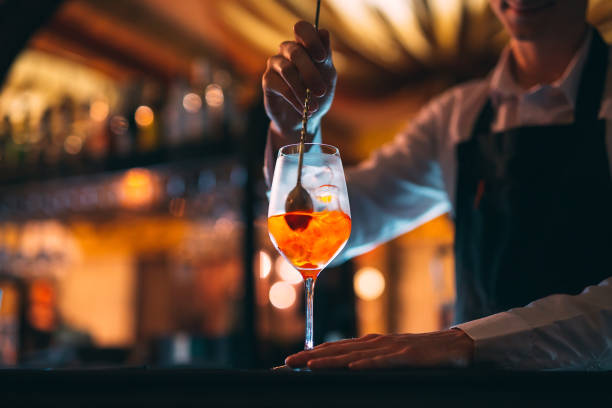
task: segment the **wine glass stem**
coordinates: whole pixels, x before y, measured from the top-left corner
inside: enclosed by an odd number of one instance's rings
[[[309,350],[313,348],[313,340],[314,336],[313,329],[313,305],[314,287],[315,283],[312,277],[305,280],[306,300],[306,318],[305,341],[305,345],[304,349]]]

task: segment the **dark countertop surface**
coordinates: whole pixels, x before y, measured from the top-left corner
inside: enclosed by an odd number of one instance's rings
[[[0,406],[77,406],[81,407],[104,406],[156,406],[303,407],[315,408],[344,406],[359,407],[406,406],[414,407],[447,406],[493,407],[555,406],[591,406],[612,407],[612,372],[518,372],[476,369],[419,369],[395,371],[363,372],[330,371],[315,373],[257,370],[157,369],[140,368],[35,370],[29,369],[0,369]]]

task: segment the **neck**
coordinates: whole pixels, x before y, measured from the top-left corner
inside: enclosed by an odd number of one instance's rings
[[[557,32],[547,38],[540,38],[534,41],[522,41],[518,39],[511,39],[512,65],[513,73],[518,84],[526,90],[538,84],[549,84],[561,77],[587,35],[588,28],[586,24],[579,25],[574,29],[569,29]]]

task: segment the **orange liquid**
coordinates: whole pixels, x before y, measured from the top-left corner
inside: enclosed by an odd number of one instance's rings
[[[304,278],[316,278],[321,269],[330,261],[349,238],[351,227],[351,218],[341,211],[324,211],[322,212],[295,212],[277,215],[268,218],[268,225],[269,231],[278,250],[284,254],[287,258],[300,272]]]

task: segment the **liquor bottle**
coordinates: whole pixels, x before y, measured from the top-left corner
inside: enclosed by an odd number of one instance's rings
[[[124,96],[125,116],[128,126],[127,134],[130,139],[130,151],[135,152],[140,151],[139,144],[139,128],[136,121],[136,112],[139,106],[142,89],[142,82],[138,81],[130,84],[126,87]]]
[[[134,149],[135,133],[135,124],[133,115],[134,111],[133,107],[135,103],[132,96],[133,92],[132,85],[122,89],[117,104],[109,116],[108,126],[109,136],[109,156],[111,159],[127,156],[132,153]]]
[[[45,136],[46,140],[43,158],[46,167],[53,168],[59,163],[62,153],[64,132],[64,124],[59,110],[59,106],[53,106],[49,108],[48,115],[48,135]]]
[[[120,114],[113,114],[107,124],[109,135],[109,156],[112,158],[126,156],[132,151],[132,139],[129,127],[129,122],[126,117]]]
[[[100,160],[107,156],[109,151],[110,137],[109,133],[108,118],[109,106],[107,102],[103,100],[97,100],[87,104],[87,115],[86,119],[88,135],[86,142],[86,150],[88,156],[95,160]]]
[[[6,167],[14,170],[18,166],[19,156],[19,149],[14,140],[14,129],[11,121],[9,116],[5,115],[2,120],[2,129],[3,139],[5,140],[3,150],[3,160]]]
[[[43,112],[40,119],[38,126],[38,130],[40,137],[40,147],[41,151],[38,157],[38,162],[37,166],[40,168],[44,168],[47,164],[46,159],[48,150],[52,147],[53,144],[51,128],[52,112],[51,107],[47,107]]]
[[[73,133],[73,126],[75,118],[75,102],[71,97],[67,95],[62,100],[57,111],[58,115],[58,124],[57,133],[54,134],[54,142],[59,150],[59,156],[68,158],[72,155],[80,152],[81,147],[73,136],[76,137]]]
[[[7,167],[7,148],[10,141],[11,136],[10,131],[10,121],[7,116],[3,116],[5,117],[0,121],[0,167]]]
[[[30,112],[26,111],[21,119],[15,123],[12,129],[12,137],[15,159],[16,157],[15,163],[17,168],[23,168],[25,162],[27,146],[29,134],[28,135],[30,118],[29,113]]]
[[[153,151],[158,147],[160,118],[159,111],[161,90],[158,84],[152,81],[148,81],[143,84],[138,106],[134,112],[134,117],[137,127],[137,143],[139,151],[144,152]]]
[[[24,120],[23,129],[23,134],[24,142],[22,146],[23,158],[27,170],[31,170],[35,168],[39,158],[41,150],[40,141],[40,135],[38,131],[38,124],[34,124],[30,112],[27,112]]]
[[[182,80],[176,79],[171,82],[167,91],[166,102],[162,111],[162,123],[163,127],[160,126],[160,143],[171,148],[179,145],[183,143],[185,121],[183,120],[184,108],[182,103],[188,87]]]
[[[2,301],[2,306],[0,309],[0,367],[13,366],[17,365],[18,361],[20,324],[20,304],[22,301],[22,292],[19,286],[19,282],[12,276],[0,273],[0,301]]]

